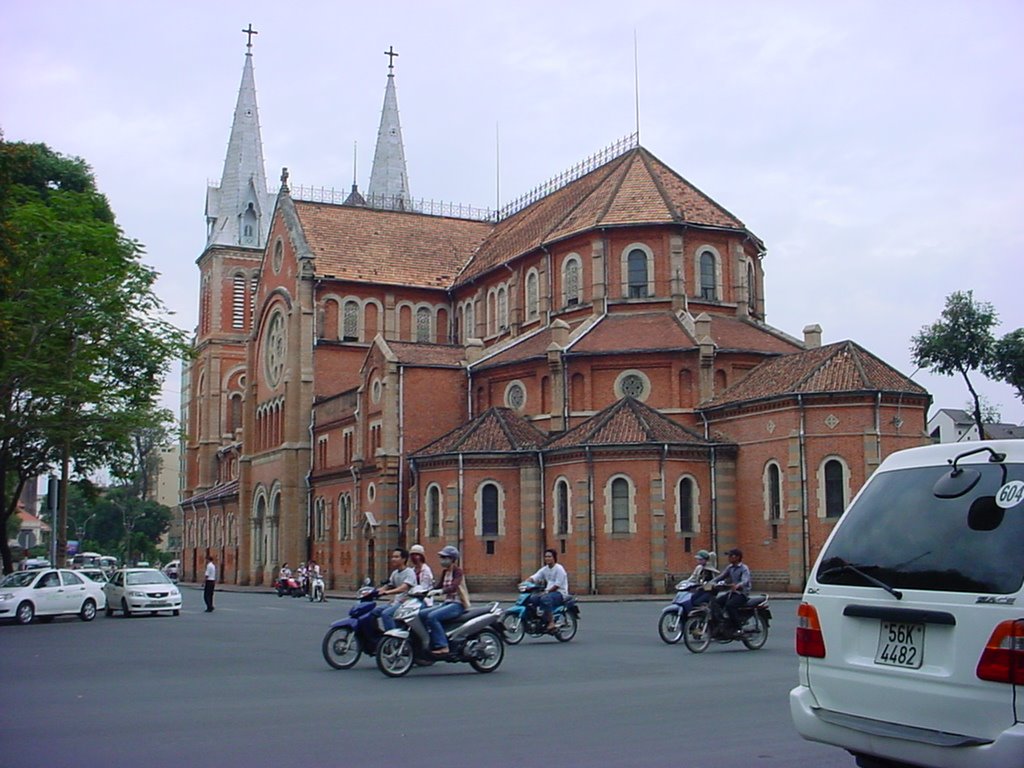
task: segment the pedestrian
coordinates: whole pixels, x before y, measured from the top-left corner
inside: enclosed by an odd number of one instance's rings
[[[206,612],[214,612],[214,592],[217,575],[217,569],[212,556],[208,554],[205,571],[204,594],[204,599],[206,606]]]

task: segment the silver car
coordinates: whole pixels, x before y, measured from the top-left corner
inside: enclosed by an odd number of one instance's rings
[[[9,575],[0,583],[0,619],[13,618],[20,624],[30,624],[37,615],[44,622],[51,621],[57,615],[76,614],[84,621],[91,621],[96,615],[97,610],[105,606],[105,600],[101,585],[68,569],[37,569],[16,572]]]
[[[155,568],[123,568],[116,571],[103,588],[107,598],[106,615],[111,616],[115,610],[121,610],[125,618],[135,613],[149,612],[154,615],[161,611],[169,611],[176,616],[180,613],[182,598],[178,587],[161,571]]]

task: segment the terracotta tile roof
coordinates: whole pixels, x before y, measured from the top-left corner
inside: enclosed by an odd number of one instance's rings
[[[430,367],[462,367],[465,356],[465,351],[463,347],[455,345],[445,345],[411,342],[389,341],[384,342],[394,355],[397,362],[409,365],[416,365]]]
[[[235,480],[203,491],[181,502],[179,506],[185,506],[194,505],[211,502],[238,496],[239,482]]]
[[[709,314],[711,321],[711,329],[710,334],[719,351],[750,351],[789,354],[803,349],[802,345],[795,340],[790,340],[781,332],[766,325],[759,324],[751,320],[728,315]]]
[[[700,436],[638,400],[626,396],[570,430],[553,438],[544,446],[545,450],[552,450],[585,446],[608,445],[672,444],[705,445],[710,444]]]
[[[524,419],[507,408],[491,408],[469,422],[457,428],[411,455],[413,459],[459,453],[514,453],[536,450],[544,441],[545,435]]]
[[[476,370],[480,370],[546,357],[546,351],[552,342],[553,336],[551,326],[545,326],[537,331],[520,337],[511,345],[490,357],[481,360],[472,367]]]
[[[702,405],[704,409],[751,400],[757,400],[795,394],[833,393],[873,391],[900,392],[927,397],[926,390],[852,341],[847,340],[771,359],[752,369],[746,377],[715,398]]]
[[[295,201],[294,206],[308,245],[315,257],[315,273],[319,276],[331,276],[339,279],[446,289],[493,227],[492,223],[348,206]]]
[[[696,344],[679,319],[672,311],[648,313],[615,313],[606,315],[590,330],[569,347],[572,354],[591,354],[615,352],[677,351],[694,349]]]
[[[456,279],[458,285],[476,277],[503,263],[546,244],[596,227],[661,223],[694,224],[746,231],[743,223],[661,162],[644,148],[639,147],[608,162],[499,223]]]

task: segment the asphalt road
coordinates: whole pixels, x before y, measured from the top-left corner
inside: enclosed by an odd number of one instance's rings
[[[568,644],[529,638],[508,650],[502,667],[490,674],[477,674],[467,665],[442,664],[413,670],[404,678],[388,679],[367,656],[349,671],[332,671],[321,658],[320,642],[332,619],[344,617],[351,602],[335,600],[322,604],[264,594],[217,592],[217,611],[204,614],[201,593],[186,587],[182,616],[99,617],[90,624],[64,617],[48,625],[0,626],[0,670],[4,702],[0,710],[0,766],[265,766],[284,767],[424,765],[450,768],[494,766],[681,766],[685,768],[825,768],[854,766],[845,752],[800,740],[790,724],[787,695],[797,676],[793,646],[796,600],[775,600],[773,629],[765,648],[754,653],[735,643],[696,655],[661,642],[656,631],[661,602],[585,603],[578,637]]]

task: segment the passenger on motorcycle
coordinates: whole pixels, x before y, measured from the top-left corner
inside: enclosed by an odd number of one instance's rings
[[[687,580],[693,584],[702,586],[713,579],[718,575],[718,570],[709,564],[711,554],[706,550],[702,549],[697,552],[695,556],[697,563],[692,573]],[[683,616],[694,608],[708,601],[712,594],[701,589],[689,592],[688,599],[683,606]]]
[[[414,544],[409,551],[409,557],[415,576],[417,586],[425,585],[432,586],[434,582],[434,577],[431,568],[427,564],[425,558],[425,550],[423,546],[419,544]],[[427,597],[425,605],[429,606],[433,605],[433,600]]]
[[[712,604],[712,611],[722,610],[728,625],[728,630],[735,634],[740,631],[741,624],[738,614],[738,609],[745,604],[751,588],[751,573],[749,567],[742,562],[743,554],[741,549],[733,548],[726,552],[730,565],[716,578],[710,582],[708,586],[726,585],[730,587],[728,591],[718,596]]]
[[[422,609],[421,614],[429,632],[432,654],[438,656],[446,656],[449,652],[446,635],[441,622],[460,616],[469,606],[469,596],[465,584],[463,571],[459,566],[460,550],[448,544],[438,553],[443,571],[434,586],[444,594],[444,601],[439,605]]]
[[[292,572],[287,562],[284,562],[282,566],[279,573],[279,580],[283,583],[292,576]]]
[[[405,594],[416,583],[414,570],[407,565],[408,559],[408,552],[403,548],[396,548],[392,551],[390,559],[393,570],[390,575],[386,586],[378,591],[378,596],[393,596],[392,602],[388,606],[375,608],[375,614],[379,616],[385,631],[395,629],[396,625],[393,616],[399,605],[406,599]]]
[[[557,561],[557,553],[555,549],[547,548],[544,554],[544,566],[531,576],[528,580],[544,584],[545,588],[543,592],[538,595],[531,596],[528,609],[534,609],[538,603],[543,612],[543,617],[547,622],[546,631],[553,632],[556,628],[553,619],[553,609],[564,602],[565,597],[569,592],[567,571]]]

